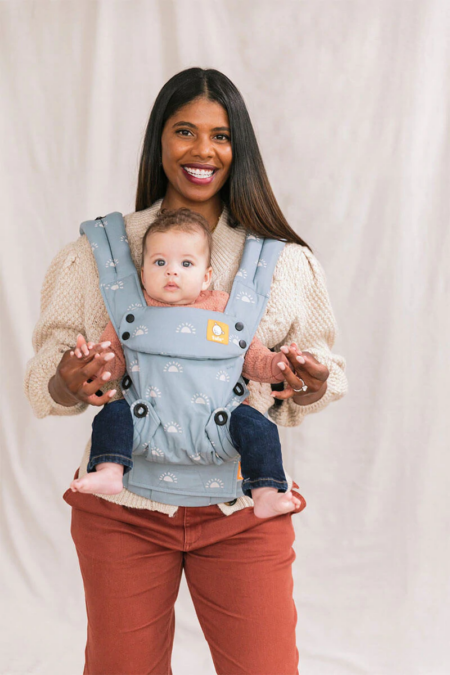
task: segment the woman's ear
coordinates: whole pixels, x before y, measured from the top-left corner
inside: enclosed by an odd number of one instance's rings
[[[211,282],[212,274],[212,267],[208,267],[205,273],[204,281],[202,285],[202,291],[207,290]]]

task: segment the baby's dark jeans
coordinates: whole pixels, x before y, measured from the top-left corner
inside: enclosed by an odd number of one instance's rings
[[[281,448],[277,426],[253,407],[245,404],[241,404],[231,412],[229,429],[232,443],[241,456],[241,472],[243,477],[242,490],[247,496],[251,496],[251,489],[266,487],[276,488],[281,492],[287,491],[287,483],[282,463]],[[124,465],[124,474],[132,468],[133,422],[129,406],[126,400],[122,399],[104,406],[94,419],[91,450],[87,471],[92,472],[97,464],[105,462],[118,463]]]

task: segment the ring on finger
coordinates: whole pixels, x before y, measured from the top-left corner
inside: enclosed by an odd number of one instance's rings
[[[301,388],[297,389],[293,388],[293,391],[297,393],[307,391],[308,388],[302,378],[298,378],[302,384]]]

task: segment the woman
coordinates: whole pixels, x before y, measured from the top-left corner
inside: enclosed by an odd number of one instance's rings
[[[174,630],[174,607],[183,567],[198,616],[219,674],[243,673],[289,675],[297,672],[298,655],[295,643],[296,612],[292,596],[293,529],[290,514],[265,520],[255,518],[250,498],[242,497],[229,503],[202,507],[178,507],[154,502],[124,489],[119,495],[100,497],[67,491],[63,498],[72,506],[72,532],[84,581],[88,616],[88,635],[85,674],[169,674]],[[330,352],[334,341],[335,325],[321,268],[305,242],[288,226],[271,191],[244,101],[231,81],[218,71],[189,68],[170,79],[158,95],[150,117],[141,158],[135,212],[125,218],[128,238],[134,262],[139,267],[141,237],[161,208],[189,207],[204,215],[213,232],[213,289],[229,292],[239,265],[246,233],[288,240],[274,272],[270,298],[257,335],[266,346],[276,349],[287,341],[293,345],[288,357],[295,371],[287,371],[284,390],[271,392],[269,385],[250,383],[250,404],[283,426],[297,426],[308,413],[318,411],[345,393],[344,360]],[[90,404],[99,406],[118,396],[118,383],[109,383],[107,344],[92,350],[109,319],[100,293],[95,261],[85,236],[56,255],[43,285],[41,315],[34,334],[35,356],[29,364],[25,387],[37,416],[79,414]],[[89,446],[77,474],[85,474]]]

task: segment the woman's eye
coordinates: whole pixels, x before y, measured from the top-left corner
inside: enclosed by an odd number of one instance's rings
[[[216,137],[217,139],[222,140],[230,141],[230,136],[229,136],[225,134],[217,134]]]
[[[164,260],[160,259],[159,259],[155,261],[155,264],[158,266],[164,266],[165,262]]]
[[[191,131],[187,129],[180,129],[175,133],[186,136],[187,135],[191,134]]]
[[[189,267],[193,264],[189,261],[183,261],[183,266],[185,267]]]

